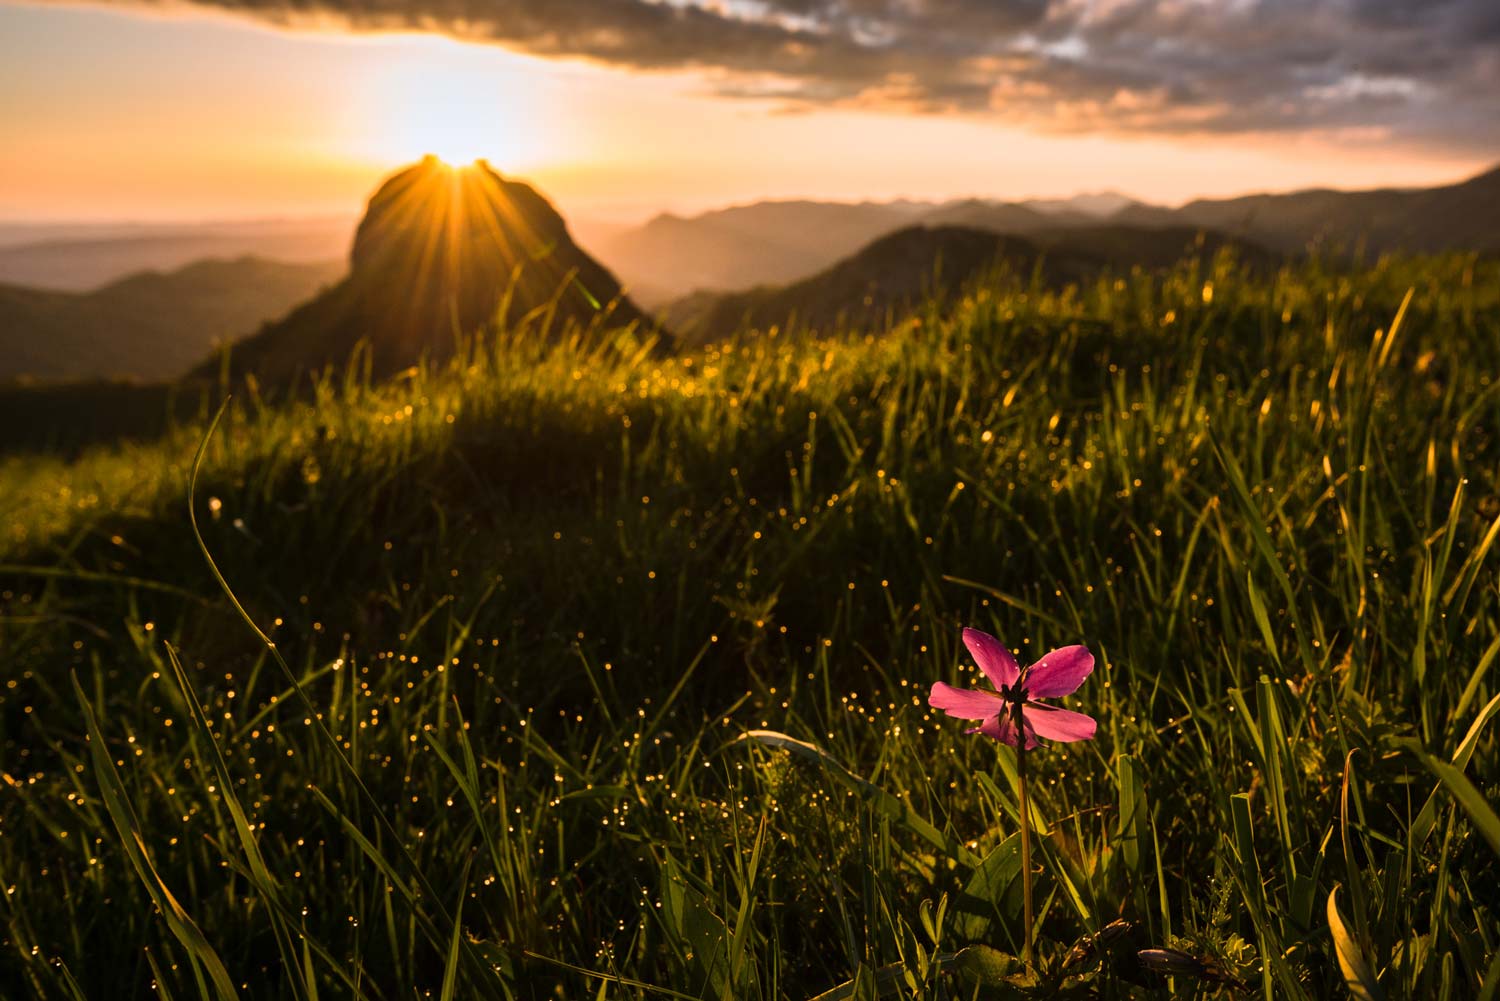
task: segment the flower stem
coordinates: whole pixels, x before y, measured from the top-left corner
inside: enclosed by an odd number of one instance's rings
[[[1033,902],[1032,872],[1030,846],[1027,786],[1025,737],[1023,728],[1017,746],[1017,760],[1021,845],[1021,866],[1023,882],[1024,914],[1023,962],[1030,966],[1032,959]]]

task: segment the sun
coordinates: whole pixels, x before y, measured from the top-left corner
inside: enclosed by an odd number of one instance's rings
[[[482,158],[508,169],[533,164],[546,156],[544,136],[527,98],[527,88],[504,56],[495,50],[440,41],[401,44],[361,101],[360,145],[366,155],[393,165],[417,160],[430,154],[458,167]]]
[[[466,165],[480,158],[510,164],[527,144],[515,116],[497,101],[487,100],[485,92],[465,89],[464,82],[440,79],[422,84],[406,92],[402,100],[391,106],[389,116],[382,124],[379,142],[380,152],[394,161],[407,161],[430,153],[453,165]]]
[[[463,122],[451,122],[438,120],[409,124],[392,137],[392,153],[402,159],[411,159],[419,155],[434,155],[450,165],[461,166],[482,159],[491,159],[501,163],[506,162],[502,138]]]

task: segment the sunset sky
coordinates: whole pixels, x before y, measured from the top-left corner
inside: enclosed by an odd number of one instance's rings
[[[660,209],[687,211],[758,198],[1029,197],[1113,189],[1154,201],[1310,186],[1418,185],[1458,180],[1500,160],[1500,3],[1482,0],[1403,4],[1392,0],[686,0],[312,0],[292,13],[277,0],[214,4],[17,5],[0,0],[0,220],[182,220],[355,212],[383,174],[430,151],[461,162],[484,155],[500,170],[532,180],[567,212],[594,219],[635,220]]]

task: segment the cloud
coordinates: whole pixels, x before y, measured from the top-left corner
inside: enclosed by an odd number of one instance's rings
[[[281,24],[333,21],[352,31],[420,30],[544,56],[582,58],[635,70],[701,69],[725,96],[772,97],[792,110],[823,105],[882,106],[925,112],[980,113],[1045,129],[1134,133],[1309,131],[1376,135],[1488,153],[1500,148],[1500,4],[1493,0],[1017,0],[188,0]],[[153,0],[108,0],[129,6]]]

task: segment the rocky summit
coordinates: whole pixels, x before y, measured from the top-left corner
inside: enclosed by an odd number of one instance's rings
[[[425,359],[440,360],[450,355],[460,340],[495,325],[529,328],[548,338],[591,326],[647,325],[647,318],[623,294],[616,278],[574,243],[560,214],[532,186],[505,178],[483,161],[455,168],[431,156],[387,179],[372,198],[355,235],[347,279],[229,348],[231,370],[276,383],[355,359],[378,379]],[[221,359],[204,364],[204,375],[219,368]]]

